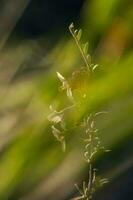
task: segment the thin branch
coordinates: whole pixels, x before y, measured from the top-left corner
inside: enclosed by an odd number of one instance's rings
[[[82,46],[81,46],[79,41],[75,35],[73,31],[74,26],[73,23],[69,26],[69,28],[70,32],[73,37],[78,48],[82,56],[83,60],[85,64],[91,73],[91,68],[88,62],[86,55],[83,50]]]

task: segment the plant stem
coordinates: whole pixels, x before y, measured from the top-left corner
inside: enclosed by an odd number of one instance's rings
[[[81,46],[74,33],[70,27],[69,28],[70,32],[75,40],[77,46],[82,56],[84,62],[86,66],[89,70],[91,73],[91,69],[86,56]]]

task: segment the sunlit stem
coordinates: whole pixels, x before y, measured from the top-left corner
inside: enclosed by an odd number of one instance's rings
[[[91,68],[89,64],[86,56],[81,45],[80,44],[80,43],[76,37],[74,31],[73,33],[73,29],[70,24],[69,28],[70,32],[73,37],[78,48],[82,56],[84,62],[89,71],[91,72]]]

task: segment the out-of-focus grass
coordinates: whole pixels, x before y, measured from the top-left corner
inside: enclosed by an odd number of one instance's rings
[[[28,76],[26,72],[23,72],[23,76],[19,76],[22,67],[33,64],[34,57],[34,49],[38,41],[30,42],[26,41],[21,44],[3,50],[0,55],[1,73],[0,78],[1,84],[0,88],[1,92],[0,99],[0,127],[1,131],[0,136],[0,147],[1,151],[0,164],[0,199],[4,200],[9,199],[17,200],[20,199],[24,200],[37,199],[63,199],[68,197],[74,190],[74,183],[80,180],[86,170],[82,154],[82,142],[80,130],[70,131],[66,137],[67,143],[67,149],[65,155],[61,150],[60,144],[52,137],[50,126],[47,119],[49,112],[49,105],[52,104],[59,109],[66,101],[64,94],[58,90],[59,84],[56,75],[56,71],[60,71],[63,75],[67,77],[76,69],[83,65],[73,40],[69,39],[62,39],[51,51],[37,62],[37,68],[36,73],[31,71]],[[133,128],[132,121],[133,113],[132,92],[133,88],[132,67],[133,63],[132,42],[132,14],[133,6],[130,0],[130,6],[124,1],[113,0],[109,2],[92,0],[90,4],[86,1],[82,14],[84,14],[82,23],[85,31],[85,36],[90,42],[90,49],[94,53],[95,59],[100,65],[96,71],[95,76],[88,86],[88,95],[84,104],[81,109],[68,113],[68,121],[70,128],[75,120],[83,119],[84,115],[90,112],[95,111],[107,110],[109,113],[105,116],[98,118],[97,121],[101,134],[102,141],[107,148],[113,149],[116,153],[120,151],[127,152],[123,157],[122,161],[117,157],[117,164],[112,154],[110,160],[112,163],[111,168],[107,167],[103,173],[108,173],[110,177],[117,168],[122,169],[121,167],[131,159],[131,149],[128,153],[128,143],[123,142],[131,140]],[[102,159],[104,155],[99,155],[98,160]],[[80,98],[79,94],[75,92],[76,98]],[[132,166],[132,162],[130,162],[127,168]],[[116,177],[119,173],[114,173]],[[120,170],[122,174],[124,170]],[[123,9],[123,12],[119,9]]]

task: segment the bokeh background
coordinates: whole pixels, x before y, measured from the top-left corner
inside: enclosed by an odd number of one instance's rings
[[[60,84],[56,76],[56,71],[58,71],[66,77],[79,68],[82,64],[81,58],[68,29],[69,24],[73,21],[76,27],[81,27],[83,30],[83,40],[89,42],[89,51],[92,57],[93,62],[98,63],[100,67],[96,70],[94,79],[88,88],[90,95],[81,111],[75,114],[75,116],[81,116],[85,113],[95,112],[103,110],[108,111],[108,114],[97,118],[97,124],[103,144],[112,151],[107,154],[102,154],[98,156],[95,162],[96,167],[99,169],[98,174],[109,178],[109,183],[101,189],[96,192],[94,200],[118,200],[133,199],[133,193],[132,187],[133,183],[133,122],[133,0],[55,0],[1,0],[0,3],[0,200],[67,200],[79,194],[74,185],[76,183],[81,184],[83,180],[87,180],[88,166],[84,161],[82,153],[84,148],[80,131],[76,129],[76,132],[70,131],[66,137],[67,143],[66,153],[62,152],[61,146],[52,135],[50,125],[46,117],[50,114],[49,107],[50,104],[54,105],[58,110],[60,103],[64,104],[64,99],[58,88]],[[72,126],[74,115],[71,115],[68,126]]]

